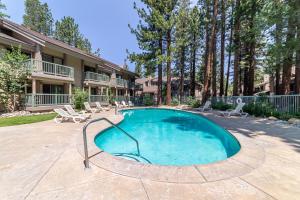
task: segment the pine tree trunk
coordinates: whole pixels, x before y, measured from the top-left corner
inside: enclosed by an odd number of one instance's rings
[[[196,68],[195,64],[196,66],[196,50],[195,45],[192,44],[192,53],[191,57],[192,59],[191,63],[190,76],[191,85],[190,86],[190,95],[193,97],[195,97],[195,86],[196,82],[195,80]],[[193,40],[195,43],[196,38],[195,34],[193,37],[194,40]]]
[[[158,66],[158,86],[157,90],[158,88],[157,95],[157,105],[161,105],[162,103],[162,63],[160,62]],[[162,35],[159,40],[159,45],[161,55],[163,51],[162,37]]]
[[[282,94],[284,94],[286,95],[290,93],[291,72],[292,68],[293,62],[294,49],[292,49],[290,48],[287,53],[283,61],[283,65],[282,84]],[[295,37],[295,30],[294,21],[295,23],[294,17],[291,13],[289,16],[288,23],[288,29],[286,41],[286,46],[289,46],[289,44]]]
[[[210,30],[209,29],[209,23],[208,20],[205,26],[206,32],[206,37],[205,42],[206,40],[205,44],[206,44],[205,48],[204,67],[204,80],[205,78],[206,70],[207,70],[206,68],[208,63],[209,43],[210,40],[209,39]],[[207,5],[206,6],[206,16],[207,20],[210,19],[210,7],[209,2],[211,1],[206,1]]]
[[[233,32],[233,23],[234,15],[233,17],[234,11],[234,0],[232,3],[232,9],[230,25],[230,31],[229,48],[229,52],[228,59],[226,81],[225,91],[225,95],[226,97],[228,96],[229,80],[230,75],[231,61],[231,56],[232,52],[231,47],[232,49]]]
[[[234,44],[235,48],[234,53],[234,69],[233,92],[233,96],[238,96],[239,94],[239,77],[240,71],[239,67],[240,61],[239,63],[240,57],[240,33],[239,35],[240,27],[240,0],[236,0],[236,11],[237,13],[235,17],[234,28]]]
[[[226,20],[225,5],[225,0],[222,0],[221,3],[222,10],[221,23],[221,50],[220,67],[220,91],[219,96],[223,96],[224,94],[224,66],[225,48],[225,25]]]
[[[185,60],[185,47],[182,47],[181,51],[180,66],[181,66],[180,69],[180,103],[183,103],[184,91],[184,76]]]
[[[252,0],[251,15],[249,27],[251,32],[250,35],[250,43],[249,48],[250,46],[249,53],[249,71],[248,88],[247,86],[248,92],[247,90],[247,95],[252,96],[254,92],[254,81],[256,62],[255,56],[256,52],[256,40],[254,28],[254,23],[256,12],[256,0]]]
[[[168,30],[167,33],[167,64],[166,68],[167,72],[167,88],[166,103],[169,107],[171,104],[172,97],[171,96],[171,30]]]
[[[282,66],[281,61],[282,55],[281,57],[281,53],[279,50],[279,54],[280,55],[276,56],[276,61],[275,78],[275,85],[276,95],[280,95],[281,93],[281,72]],[[280,18],[277,23],[276,25],[275,38],[275,42],[278,47],[282,42],[282,19]]]
[[[214,40],[213,51],[213,65],[212,80],[212,86],[213,96],[216,97],[217,95],[217,66],[216,53],[217,55],[216,50],[216,41],[217,43],[216,39],[217,41],[216,37],[217,33],[217,29],[216,27],[216,32]]]
[[[295,80],[295,86],[296,84],[295,92],[296,94],[300,94],[300,43],[299,45],[300,41],[300,1],[297,1],[297,8],[298,12],[297,19],[297,41],[299,42],[297,47],[296,56],[296,63]]]
[[[216,0],[214,0],[213,12],[213,16],[211,24],[212,24],[211,29],[210,39],[208,47],[208,55],[206,69],[204,84],[204,90],[203,94],[202,103],[205,103],[209,97],[210,95],[210,89],[212,74],[213,63],[213,59],[214,49],[213,50],[215,40],[216,28],[216,22],[218,5],[218,1]]]
[[[281,69],[280,64],[277,64],[276,68],[275,77],[276,81],[275,79],[275,89],[276,95],[280,95],[281,93],[281,88],[280,86],[281,82],[280,78],[281,80],[281,74],[280,76]]]

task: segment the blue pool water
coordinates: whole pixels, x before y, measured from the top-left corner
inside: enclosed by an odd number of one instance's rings
[[[118,125],[123,129],[139,141],[140,153],[142,157],[134,156],[137,152],[136,144],[119,130],[115,128],[110,128],[102,132],[95,137],[95,142],[98,147],[107,152],[116,155],[122,154],[124,158],[134,159],[146,163],[149,161],[153,164],[164,165],[171,165],[180,166],[198,164],[205,164],[227,159],[237,153],[240,149],[239,142],[229,132],[202,116],[187,112],[164,109],[156,109],[143,109],[129,110],[121,111],[125,119]]]

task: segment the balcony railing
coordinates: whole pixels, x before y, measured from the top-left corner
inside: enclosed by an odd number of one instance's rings
[[[72,67],[62,65],[48,62],[44,61],[37,60],[33,59],[30,59],[25,62],[26,67],[33,73],[38,73],[55,76],[60,77],[65,77],[74,79],[74,68]]]
[[[62,105],[71,104],[72,96],[68,94],[26,94],[25,101],[26,106],[36,107],[39,106],[60,105]]]
[[[117,86],[124,87],[128,87],[128,81],[120,78],[117,78],[116,81]]]
[[[106,75],[102,74],[100,74],[92,72],[86,72],[85,75],[85,80],[88,81],[102,82],[106,82],[108,84],[110,80],[110,77]]]
[[[92,102],[98,102],[105,103],[109,103],[109,97],[104,95],[92,95],[89,97],[89,101]]]

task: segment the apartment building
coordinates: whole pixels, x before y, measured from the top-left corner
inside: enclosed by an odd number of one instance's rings
[[[21,46],[22,52],[30,58],[26,63],[26,67],[31,70],[31,75],[28,79],[25,91],[26,95],[25,102],[27,109],[38,108],[52,108],[56,106],[71,103],[71,96],[75,87],[84,89],[89,93],[89,102],[101,101],[107,104],[109,92],[114,96],[120,98],[134,96],[135,80],[137,75],[111,62],[73,47],[62,42],[29,29],[23,26],[2,18],[0,21],[0,49],[10,50],[14,46]]]
[[[146,78],[142,78],[136,79],[136,86],[135,93],[137,96],[141,96],[147,94],[148,94],[155,97],[157,96],[158,78],[148,77]],[[177,98],[179,98],[180,92],[180,78],[176,77],[172,77],[171,82],[171,91],[172,97]],[[185,79],[184,84],[184,96],[190,96],[190,80]],[[196,97],[200,97],[201,93],[201,85],[198,83],[196,83],[195,88],[195,95]],[[167,77],[166,76],[162,78],[163,84],[163,88],[166,88]]]

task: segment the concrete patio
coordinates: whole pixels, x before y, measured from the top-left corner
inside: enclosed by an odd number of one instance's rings
[[[84,170],[83,158],[80,152],[80,146],[79,142],[82,136],[82,128],[84,124],[75,124],[71,123],[57,124],[51,121],[19,126],[0,128],[0,199],[73,199],[101,199],[105,200],[124,199],[136,200],[149,199],[153,200],[160,199],[169,200],[194,199],[281,199],[293,200],[300,199],[300,129],[293,127],[278,124],[272,121],[253,118],[242,119],[238,118],[224,118],[211,113],[205,113],[207,117],[229,130],[244,144],[257,145],[252,150],[262,151],[263,158],[258,158],[256,154],[239,157],[238,162],[249,170],[242,173],[238,172],[229,176],[223,168],[208,169],[212,176],[201,175],[202,181],[181,183],[159,179],[155,180],[145,177],[132,177],[99,167],[93,164],[91,169]],[[101,122],[91,128],[88,134],[94,134],[108,126],[105,122]],[[104,116],[115,122],[121,119],[111,111],[99,114],[93,117]],[[215,180],[211,177],[225,175]],[[179,171],[175,171],[178,178]]]

